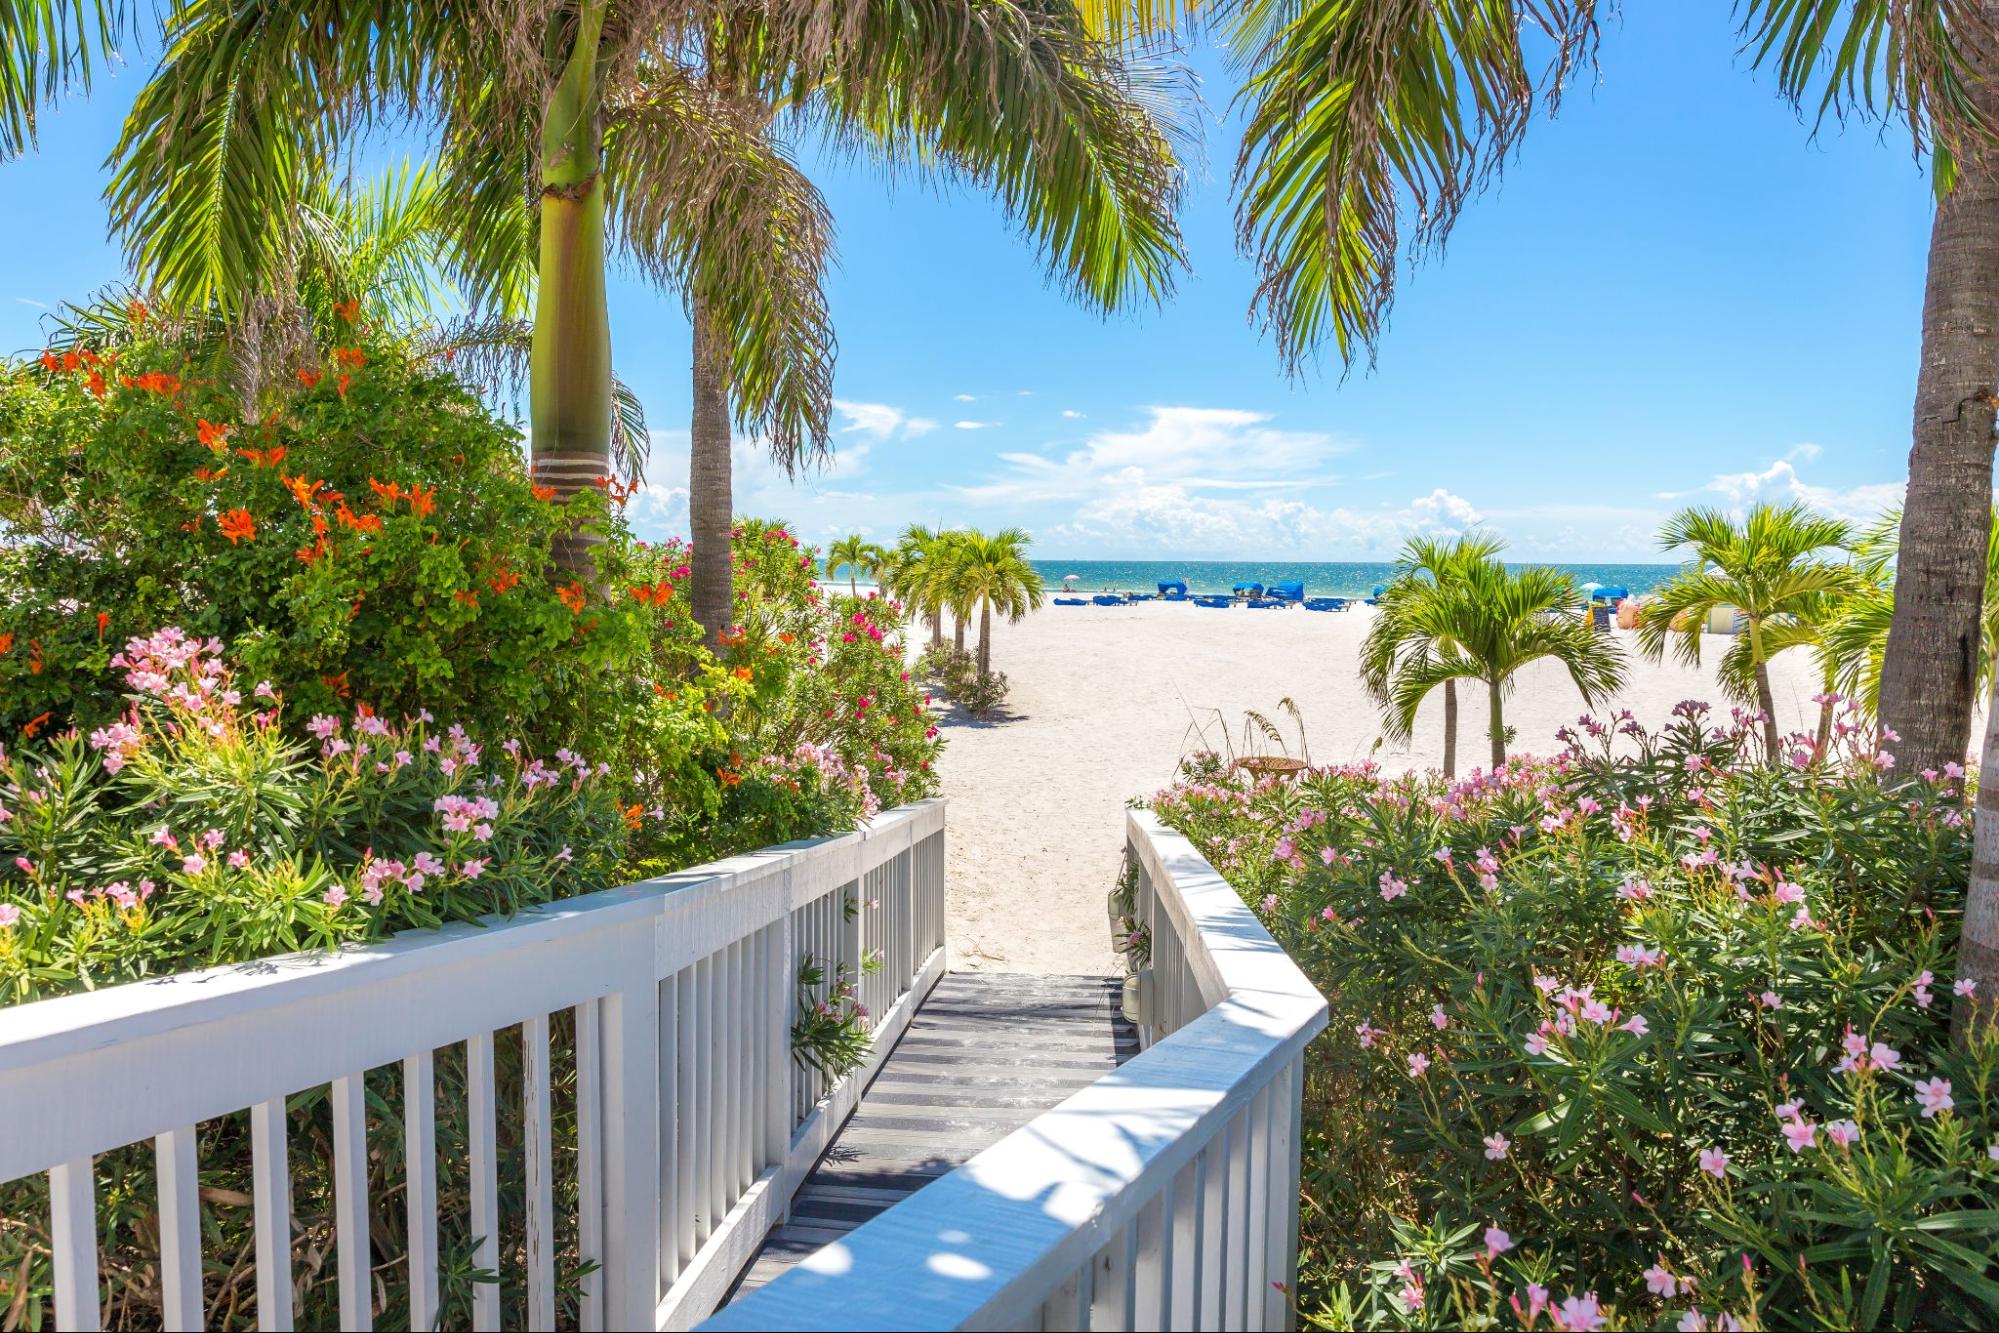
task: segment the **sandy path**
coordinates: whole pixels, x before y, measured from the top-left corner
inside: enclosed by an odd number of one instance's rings
[[[1245,708],[1278,720],[1295,750],[1294,727],[1278,715],[1278,701],[1288,695],[1302,711],[1312,759],[1319,764],[1366,759],[1379,735],[1378,715],[1356,683],[1357,649],[1372,613],[1224,610],[1152,603],[1125,608],[1049,607],[994,634],[995,668],[1007,672],[1013,688],[1004,718],[979,724],[954,716],[942,725],[949,742],[941,764],[944,794],[950,798],[948,858],[953,968],[1056,973],[1105,972],[1113,963],[1102,906],[1118,866],[1125,804],[1168,783],[1183,752],[1221,745],[1222,727],[1240,750]],[[1520,752],[1552,752],[1554,730],[1584,710],[1561,669],[1542,662],[1523,672],[1506,706]],[[1630,684],[1612,707],[1629,707],[1647,726],[1659,726],[1682,698],[1703,698],[1726,710],[1710,669],[1640,660],[1628,632],[1615,635],[1632,653]],[[1797,652],[1773,664],[1780,727],[1804,727],[1818,686],[1807,655]],[[1410,745],[1372,751],[1388,770],[1434,765],[1441,760],[1441,696],[1428,704]],[[1461,707],[1460,761],[1465,767],[1484,762],[1486,707],[1482,694]],[[1196,719],[1208,729],[1207,742],[1189,728]],[[1717,656],[1728,641],[1711,637]]]

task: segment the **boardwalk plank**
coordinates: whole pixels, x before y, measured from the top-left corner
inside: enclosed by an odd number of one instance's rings
[[[1116,979],[959,973],[941,979],[845,1125],[800,1189],[786,1223],[775,1229],[741,1273],[729,1300],[764,1283],[973,1156],[1137,1053],[1136,1033],[1118,1014],[1120,987]]]

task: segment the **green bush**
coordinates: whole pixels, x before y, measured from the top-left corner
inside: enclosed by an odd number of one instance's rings
[[[199,377],[172,343],[136,342],[113,362],[80,352],[0,371],[0,735],[99,726],[123,707],[108,662],[118,642],[168,624],[225,643],[247,673],[272,681],[298,709],[336,711],[363,703],[392,718],[426,707],[541,740],[594,746],[593,728],[622,725],[609,668],[647,650],[651,620],[636,603],[597,602],[549,566],[550,541],[574,520],[597,527],[606,582],[622,582],[632,545],[601,490],[560,503],[528,478],[519,435],[452,377],[357,335],[355,346],[334,348],[326,365],[301,366],[267,411],[249,420],[227,386]]]
[[[1872,1327],[1990,1327],[1999,1308],[1999,1036],[1986,1030],[1954,1049],[1948,1032],[1955,944],[1971,850],[1961,772],[1884,781],[1886,758],[1854,750],[1860,728],[1842,720],[1848,754],[1782,772],[1745,761],[1746,723],[1715,729],[1689,704],[1657,737],[1620,718],[1625,750],[1612,757],[1613,728],[1589,721],[1566,755],[1447,782],[1431,774],[1388,779],[1366,765],[1248,787],[1209,766],[1154,802],[1237,886],[1330,1000],[1333,1024],[1307,1055],[1301,1313],[1322,1327]]]

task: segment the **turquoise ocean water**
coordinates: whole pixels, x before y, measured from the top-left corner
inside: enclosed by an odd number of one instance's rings
[[[1037,560],[1032,562],[1051,589],[1061,589],[1065,574],[1081,575],[1074,585],[1079,591],[1155,591],[1159,580],[1184,579],[1192,593],[1229,592],[1235,582],[1273,583],[1303,581],[1307,595],[1364,596],[1389,579],[1394,568],[1387,562],[1167,561]],[[1663,564],[1560,564],[1581,582],[1624,587],[1640,595],[1677,574],[1680,566]]]

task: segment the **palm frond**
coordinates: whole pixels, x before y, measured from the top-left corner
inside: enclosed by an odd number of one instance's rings
[[[11,0],[0,8],[0,162],[22,154],[35,146],[39,105],[56,100],[73,83],[87,95],[97,73],[125,37],[137,31],[139,0]]]

